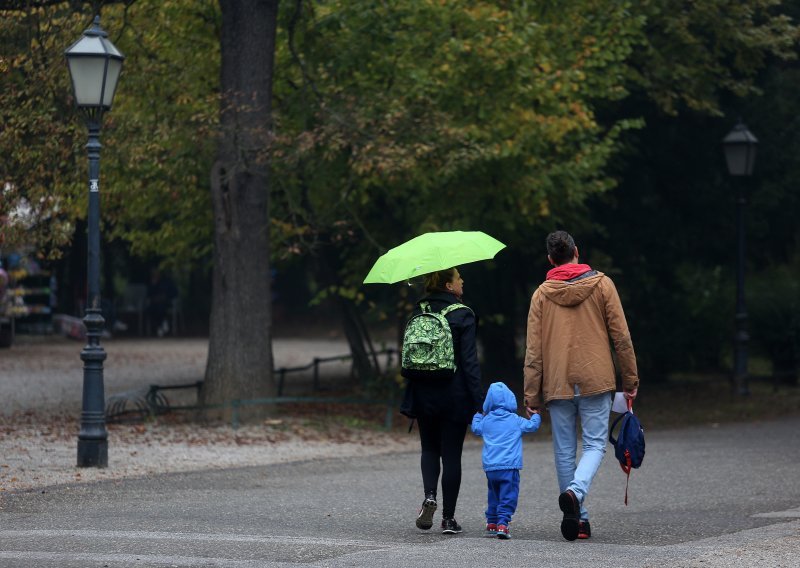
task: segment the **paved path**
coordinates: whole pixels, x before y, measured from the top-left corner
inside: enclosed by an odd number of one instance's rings
[[[512,525],[512,541],[482,538],[485,479],[480,468],[480,444],[471,439],[464,453],[464,477],[457,515],[465,533],[450,537],[414,529],[413,518],[420,499],[418,456],[412,453],[344,460],[322,460],[234,470],[157,476],[143,479],[57,487],[35,492],[5,494],[0,502],[0,567],[220,566],[247,567],[308,565],[342,567],[478,566],[482,567],[585,566],[638,567],[798,566],[800,555],[800,458],[797,439],[800,417],[773,422],[648,433],[647,455],[643,468],[632,473],[628,507],[623,506],[624,478],[612,455],[608,455],[595,482],[589,505],[594,533],[592,541],[567,543],[561,538],[550,443],[535,437],[526,442],[520,506]]]

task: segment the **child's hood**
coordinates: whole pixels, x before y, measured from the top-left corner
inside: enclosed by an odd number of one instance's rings
[[[516,398],[509,388],[503,382],[497,382],[490,385],[483,406],[483,411],[487,414],[495,410],[501,409],[515,414],[517,410],[517,403]]]

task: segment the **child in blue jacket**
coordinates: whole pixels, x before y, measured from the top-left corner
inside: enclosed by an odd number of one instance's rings
[[[541,417],[537,412],[526,420],[517,414],[517,404],[515,396],[503,382],[495,382],[489,388],[483,406],[483,414],[477,412],[472,419],[472,432],[484,438],[482,456],[483,468],[487,476],[488,492],[488,505],[486,511],[486,534],[503,539],[510,539],[509,524],[518,502],[520,476],[518,471],[523,468],[522,434],[537,431],[541,423]]]

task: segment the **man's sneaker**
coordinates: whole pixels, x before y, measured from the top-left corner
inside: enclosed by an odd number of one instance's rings
[[[497,537],[500,539],[509,539],[511,538],[508,526],[506,525],[501,524],[497,526]]]
[[[573,541],[578,538],[579,526],[580,505],[574,493],[569,489],[559,495],[558,503],[560,508],[563,513],[563,518],[561,524],[561,531],[564,538],[569,541]]]
[[[457,522],[454,518],[443,518],[441,526],[442,530],[442,534],[456,534],[462,532],[462,528]]]
[[[485,532],[486,536],[488,536],[493,537],[497,535],[497,531],[498,527],[495,523],[487,523]]]
[[[423,502],[416,521],[417,528],[424,530],[428,530],[432,528],[433,524],[433,516],[437,508],[437,503],[435,499],[429,496],[428,495]]]
[[[577,539],[587,539],[591,537],[591,529],[590,524],[588,520],[580,520],[579,523],[578,534]]]

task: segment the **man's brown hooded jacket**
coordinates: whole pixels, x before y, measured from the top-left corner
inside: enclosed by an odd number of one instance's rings
[[[527,326],[527,344],[524,371],[524,401],[526,406],[534,408],[555,399],[570,399],[576,394],[575,385],[580,395],[591,395],[614,391],[616,387],[614,362],[610,346],[612,341],[622,379],[622,387],[626,390],[637,389],[639,383],[635,355],[628,327],[617,291],[611,279],[599,272],[593,275],[568,281],[545,280],[532,295]]]

